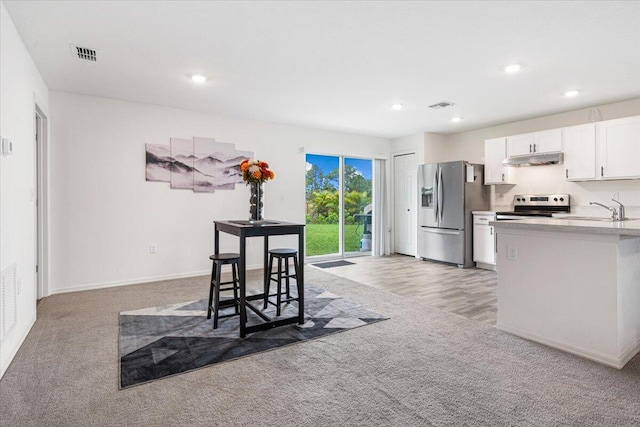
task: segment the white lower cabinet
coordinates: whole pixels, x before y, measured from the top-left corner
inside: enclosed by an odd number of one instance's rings
[[[495,270],[496,265],[495,240],[495,234],[494,227],[489,225],[489,222],[495,221],[495,214],[491,213],[474,213],[473,238],[473,259],[477,267],[482,268]]]

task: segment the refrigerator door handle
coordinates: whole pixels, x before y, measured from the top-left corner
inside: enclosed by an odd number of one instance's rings
[[[441,229],[437,229],[429,228],[422,226],[421,229],[425,232],[437,234],[459,235],[460,235],[460,231],[449,230]]]
[[[439,183],[438,174],[436,171],[434,178],[435,183],[434,188],[434,203],[435,221],[438,222],[438,217],[439,203],[438,205]]]
[[[442,168],[439,168],[438,171],[439,178],[438,179],[439,183],[438,188],[438,198],[439,218],[438,222],[442,222],[443,214],[443,200],[444,196],[443,191],[443,187],[444,187],[442,179]]]

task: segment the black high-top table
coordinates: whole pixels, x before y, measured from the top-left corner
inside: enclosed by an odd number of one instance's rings
[[[304,225],[273,220],[267,220],[260,222],[252,222],[244,220],[224,220],[222,221],[214,221],[215,227],[215,254],[219,254],[219,240],[220,232],[234,235],[239,237],[239,282],[240,290],[239,295],[240,317],[240,337],[244,338],[246,334],[294,323],[303,324],[304,320]],[[269,279],[267,269],[268,265],[269,237],[278,235],[298,235],[298,261],[299,269],[297,279],[299,286],[298,316],[285,318],[271,319],[247,301],[253,300],[264,300],[267,285]],[[246,238],[251,237],[264,237],[264,293],[246,296]],[[247,326],[247,307],[265,321],[255,325]],[[227,300],[220,303],[221,307],[234,305],[234,300]]]

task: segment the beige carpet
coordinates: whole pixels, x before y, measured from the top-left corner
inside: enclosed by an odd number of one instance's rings
[[[493,327],[428,307],[423,303],[337,277],[314,268],[306,268],[306,280],[392,318],[385,322],[228,362],[129,389],[118,390],[118,312],[207,296],[207,277],[177,280],[53,296],[39,304],[36,324],[0,383],[0,426],[251,426],[422,426],[426,425],[485,426],[515,425],[534,426],[640,426],[640,356],[619,371],[500,332]],[[249,273],[254,285],[259,284],[260,272]]]

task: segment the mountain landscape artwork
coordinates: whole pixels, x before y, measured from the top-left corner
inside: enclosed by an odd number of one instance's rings
[[[171,165],[172,161],[170,147],[165,145],[157,144],[146,144],[146,180],[151,181],[170,182]]]
[[[194,171],[193,167],[194,161],[193,140],[190,139],[170,138],[171,155],[172,159],[170,186],[173,189],[193,189],[194,180],[193,179]]]
[[[215,158],[212,157],[215,152],[217,144],[214,139],[209,138],[193,137],[194,168],[193,177],[193,188],[194,192],[214,192],[216,187],[216,177]],[[230,149],[234,149],[233,144]]]
[[[217,162],[216,189],[234,189],[237,182],[242,182],[242,175],[239,168],[240,161],[252,157],[247,157],[246,153],[253,157],[253,153],[247,152],[240,152],[235,150],[231,151],[227,150],[217,151],[214,155]]]
[[[238,166],[242,160],[253,158],[254,153],[249,151],[240,151],[235,149],[235,144],[216,141],[212,138],[198,137],[192,139],[170,138],[170,145],[152,144],[146,144],[146,181],[170,182],[171,189],[189,189],[200,193],[213,192],[217,189],[226,190],[233,190],[236,184],[243,183],[242,175]]]

